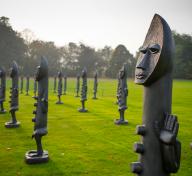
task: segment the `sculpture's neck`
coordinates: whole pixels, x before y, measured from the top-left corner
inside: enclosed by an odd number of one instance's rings
[[[45,98],[44,99],[48,100],[48,78],[46,77],[44,78],[38,82],[38,95],[39,99]]]
[[[18,76],[14,76],[12,79],[12,87],[17,88],[18,88]]]
[[[147,87],[144,87],[144,105],[143,114],[147,119],[149,116],[149,114],[153,116],[150,120],[154,121],[155,119],[158,120],[162,121],[161,120],[163,119],[156,119],[157,118],[160,116],[156,114],[159,114],[164,115],[161,113],[171,113],[172,94],[172,80],[171,73],[168,73],[160,79],[151,85]],[[146,120],[145,118],[142,120]]]

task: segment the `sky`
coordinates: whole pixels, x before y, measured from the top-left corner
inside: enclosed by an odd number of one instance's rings
[[[107,45],[113,48],[120,44],[124,44],[133,55],[142,44],[154,14],[157,13],[163,17],[169,24],[172,30],[175,30],[180,33],[192,34],[192,0],[0,0],[0,16],[5,16],[10,18],[10,22],[14,30],[16,30],[20,32],[27,28],[31,30],[39,40],[54,41],[57,46],[61,46],[71,42],[77,43],[81,42],[92,47],[101,48]]]

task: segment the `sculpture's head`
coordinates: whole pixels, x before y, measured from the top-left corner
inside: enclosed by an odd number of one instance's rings
[[[35,75],[36,81],[39,81],[44,78],[48,76],[48,65],[47,58],[43,56],[42,55],[40,64],[41,65],[37,66],[36,74]]]
[[[2,67],[0,67],[0,78],[4,77],[5,75],[5,69]]]
[[[124,65],[122,67],[119,71],[119,77],[120,79],[127,78],[128,67],[127,63],[124,63]]]
[[[82,78],[86,77],[87,75],[87,70],[85,66],[82,71]]]
[[[140,49],[140,54],[136,65],[135,76],[135,83],[137,84],[141,84],[147,86],[151,84],[159,79],[166,74],[172,72],[173,63],[172,62],[174,51],[174,43],[169,25],[167,23],[162,17],[156,14],[155,14],[152,21],[144,42],[142,47]]]
[[[18,76],[18,66],[16,62],[14,60],[10,69],[10,77],[12,78],[16,76]]]
[[[60,70],[58,73],[58,78],[62,78],[62,72]]]

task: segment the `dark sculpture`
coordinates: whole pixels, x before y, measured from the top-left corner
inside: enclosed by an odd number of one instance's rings
[[[97,71],[96,70],[94,77],[94,81],[93,94],[94,94],[93,99],[97,99],[97,95],[96,97],[97,92],[98,82],[98,77],[97,79],[98,75]]]
[[[54,93],[56,93],[57,83],[57,77],[55,75],[54,80]]]
[[[117,77],[119,78],[117,78],[118,82],[117,86],[117,90],[116,94],[117,100],[115,104],[119,104],[119,96],[120,84],[120,80],[119,73]]]
[[[115,120],[115,124],[119,125],[124,124],[128,124],[128,121],[124,119],[124,113],[127,108],[127,98],[128,94],[127,81],[127,77],[128,65],[126,64],[125,63],[121,69],[120,68],[119,75],[119,83],[118,88],[119,86],[118,93],[118,103],[119,107],[118,109],[120,114],[120,118]]]
[[[23,76],[21,76],[20,79],[20,92],[22,95],[23,91]]]
[[[174,43],[169,25],[167,23],[162,17],[156,14],[152,21],[143,45],[140,51],[140,55],[136,66],[135,77],[135,83],[140,84],[144,86],[144,94],[143,115],[142,119],[143,125],[137,127],[137,134],[142,136],[142,143],[135,143],[134,148],[135,152],[140,154],[140,162],[136,162],[131,165],[132,172],[142,176],[168,176],[172,173],[176,173],[179,169],[180,163],[181,143],[177,140],[177,135],[179,127],[179,124],[176,116],[172,115],[171,116],[172,93],[172,71],[173,63]]]
[[[27,76],[26,79],[26,96],[30,95],[29,94],[28,91],[29,93],[29,76]]]
[[[5,100],[6,92],[6,74],[4,68],[0,67],[0,77],[1,81],[0,86],[0,113],[3,114],[1,113],[6,113],[6,109],[5,111],[3,104]]]
[[[77,74],[77,78],[76,87],[76,96],[74,97],[79,97],[79,93],[80,85],[80,76],[81,75]]]
[[[44,56],[43,58],[42,56],[40,66],[37,67],[36,76],[36,80],[38,83],[38,98],[34,98],[38,101],[33,105],[36,107],[36,110],[32,113],[35,114],[35,118],[32,119],[33,123],[34,121],[34,131],[32,137],[33,138],[35,138],[37,146],[37,150],[33,150],[29,151],[25,154],[25,159],[26,163],[31,164],[38,163],[47,162],[49,158],[48,156],[48,152],[43,150],[41,141],[42,137],[48,133],[47,130],[47,123],[48,103],[48,65],[47,60]]]
[[[86,112],[89,110],[85,109],[85,102],[87,99],[87,70],[85,67],[82,71],[82,76],[81,74],[82,78],[82,82],[81,93],[81,98],[82,108],[79,109],[79,112]]]
[[[33,98],[37,98],[37,82],[35,77],[34,80],[34,92],[33,90],[34,94]]]
[[[15,112],[17,111],[19,107],[17,106],[19,105],[18,102],[19,95],[18,84],[19,74],[18,70],[18,66],[16,62],[14,60],[10,69],[10,76],[12,80],[12,87],[10,89],[10,94],[11,92],[10,99],[12,99],[8,102],[10,102],[10,107],[11,119],[12,117],[11,121],[5,123],[5,127],[10,128],[15,128],[20,126],[20,122],[17,121],[16,118]]]
[[[64,93],[62,94],[66,95],[67,87],[67,76],[65,74],[64,79]]]
[[[56,104],[63,104],[63,102],[61,102],[62,90],[62,73],[60,70],[58,73],[58,102],[57,100]]]

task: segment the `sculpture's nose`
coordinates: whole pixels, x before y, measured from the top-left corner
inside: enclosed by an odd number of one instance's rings
[[[145,54],[143,54],[142,58],[138,60],[141,60],[137,63],[136,68],[144,70],[146,70],[148,65],[149,59],[150,54],[148,50]]]

